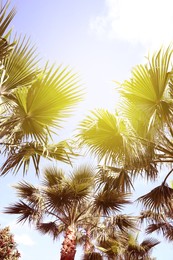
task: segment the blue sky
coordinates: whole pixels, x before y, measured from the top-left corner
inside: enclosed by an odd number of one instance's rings
[[[163,44],[169,44],[173,38],[173,31],[172,27],[173,21],[173,4],[171,0],[119,0],[42,0],[14,0],[10,2],[17,7],[17,14],[12,24],[14,32],[30,37],[32,43],[36,45],[43,64],[48,60],[52,63],[68,65],[76,72],[78,72],[86,91],[85,99],[80,105],[73,118],[64,125],[64,132],[65,136],[70,136],[72,130],[81,119],[87,114],[90,109],[101,107],[113,110],[116,104],[118,98],[116,94],[116,85],[113,81],[121,82],[129,77],[132,67],[141,62],[145,62],[145,57],[149,51],[161,46]],[[15,233],[22,255],[22,260],[33,260],[40,259],[45,260],[52,259],[57,259],[60,246],[60,241],[54,244],[48,236],[42,236],[26,225],[16,225],[16,217],[0,214],[0,222],[3,226],[11,224],[11,230]],[[3,197],[0,204],[1,208],[16,200],[14,191],[10,186],[22,179],[22,175],[12,176],[9,175],[1,179],[1,193]],[[153,255],[159,260],[171,260],[172,245],[166,244],[158,247],[153,251]],[[137,189],[144,193],[150,187],[147,183],[137,182]],[[31,169],[26,179],[35,183],[39,183]],[[81,259],[78,253],[76,260]]]

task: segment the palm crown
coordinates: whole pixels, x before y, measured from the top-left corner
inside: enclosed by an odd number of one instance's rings
[[[71,247],[71,255],[75,254],[76,236],[77,231],[88,230],[88,228],[93,230],[101,216],[105,217],[114,212],[120,211],[123,206],[129,202],[128,195],[122,192],[111,189],[109,191],[104,189],[98,190],[98,184],[95,185],[95,172],[91,167],[83,166],[73,171],[73,173],[65,176],[63,172],[54,168],[47,168],[45,171],[43,180],[40,187],[35,187],[31,184],[24,182],[22,182],[15,186],[18,195],[22,199],[17,203],[6,208],[5,212],[12,214],[20,214],[18,221],[22,222],[28,221],[36,225],[37,229],[45,234],[47,233],[52,235],[54,239],[58,237],[61,232],[64,232],[64,241],[61,254],[67,254],[67,243],[69,243],[69,236],[73,237]],[[45,216],[49,216],[50,222],[44,222]]]

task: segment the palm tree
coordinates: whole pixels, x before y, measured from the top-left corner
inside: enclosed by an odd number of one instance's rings
[[[165,165],[172,164],[173,158],[172,150],[173,146],[172,140],[173,134],[172,125],[173,105],[172,101],[173,81],[173,71],[171,63],[172,55],[172,45],[166,49],[162,48],[151,57],[148,58],[148,63],[144,65],[140,65],[133,69],[131,80],[125,80],[120,86],[120,103],[118,108],[114,114],[102,109],[94,111],[80,123],[78,137],[80,144],[96,155],[99,159],[100,167],[100,182],[107,180],[108,186],[104,185],[107,190],[110,184],[115,190],[118,186],[120,190],[128,192],[134,190],[134,180],[136,176],[140,175],[148,180],[156,180],[160,167],[164,168]],[[171,238],[172,230],[172,224],[169,218],[165,216],[172,211],[172,197],[173,191],[172,187],[168,186],[167,181],[173,170],[171,168],[160,185],[147,194],[145,194],[137,200],[143,203],[145,210],[149,210],[153,213],[164,213],[165,218],[160,222],[156,221],[149,226],[147,232],[149,233],[155,230],[165,232],[167,238]]]
[[[19,183],[16,187],[18,195],[22,200],[6,208],[5,213],[16,214],[20,215],[18,222],[23,222],[27,221],[33,223],[37,228],[40,231],[44,234],[51,234],[55,240],[62,232],[64,235],[64,239],[61,250],[61,260],[75,259],[74,258],[76,252],[77,232],[86,232],[86,230],[93,229],[101,216],[107,216],[119,211],[125,204],[129,202],[127,194],[113,190],[98,190],[95,184],[95,172],[91,167],[85,166],[74,170],[72,174],[68,175],[63,174],[63,172],[54,168],[47,168],[45,171],[44,178],[40,187],[36,188],[31,184],[24,182]],[[50,221],[46,222],[44,221],[48,215]]]
[[[22,165],[23,167],[23,173],[26,173],[30,163],[32,160],[37,174],[38,173],[40,157],[53,158],[70,164],[70,158],[73,153],[71,149],[70,144],[66,141],[58,143],[52,142],[55,135],[61,127],[62,121],[71,115],[74,107],[81,99],[82,92],[79,86],[79,80],[78,75],[74,73],[70,68],[62,66],[52,66],[47,63],[43,68],[40,68],[38,56],[35,48],[26,37],[15,37],[11,42],[6,42],[3,37],[1,45],[1,35],[3,35],[15,14],[15,8],[8,12],[8,4],[5,4],[0,11],[0,47],[2,44],[2,54],[0,51],[0,96],[1,100],[0,105],[1,112],[0,121],[0,125],[1,131],[0,136],[1,140],[0,145],[2,146],[1,150],[6,159],[1,169],[1,175],[8,173],[11,169],[17,172]]]
[[[144,239],[140,244],[138,241],[138,235],[134,236],[135,235],[128,233],[126,233],[122,234],[116,234],[120,236],[115,236],[112,234],[109,235],[106,240],[99,244],[102,246],[98,248],[105,253],[108,259],[113,260],[152,260],[151,256],[151,252],[153,248],[154,247],[160,243],[157,239],[150,238]]]

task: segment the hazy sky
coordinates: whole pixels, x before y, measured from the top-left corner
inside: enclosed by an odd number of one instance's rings
[[[43,65],[48,59],[52,63],[68,65],[75,71],[79,73],[82,82],[86,90],[85,100],[79,108],[74,120],[67,123],[65,131],[67,135],[71,133],[69,123],[74,127],[75,123],[79,120],[91,109],[100,107],[107,108],[112,110],[116,104],[117,98],[115,89],[116,85],[113,81],[121,82],[129,77],[132,67],[141,62],[145,62],[145,57],[151,49],[159,47],[163,44],[169,44],[173,38],[173,1],[167,0],[80,0],[13,0],[11,5],[15,5],[17,9],[17,14],[13,22],[13,30],[19,34],[30,36],[31,42],[37,46]],[[39,259],[46,260],[53,259],[58,259],[59,243],[53,243],[51,239],[47,236],[42,236],[25,225],[25,226],[16,225],[16,217],[0,214],[0,223],[3,225],[11,224],[12,230],[16,235],[16,239],[20,245],[19,248],[22,252],[22,256],[21,260],[35,260]],[[21,176],[12,176],[9,175],[1,179],[1,193],[3,196],[0,206],[5,206],[15,201],[14,192],[11,188],[11,184],[16,182],[21,179]],[[157,246],[152,255],[156,256],[158,260],[172,260],[172,247],[166,243],[165,246]],[[36,179],[33,172],[29,172],[28,180],[37,183]],[[81,260],[78,254],[76,259]],[[143,191],[145,187],[143,183]]]

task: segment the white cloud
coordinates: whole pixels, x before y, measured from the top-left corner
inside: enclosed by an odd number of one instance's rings
[[[168,44],[173,41],[173,4],[172,0],[104,0],[107,8],[105,15],[101,15],[96,17],[91,21],[90,25],[90,29],[102,35],[112,38],[116,38],[133,43],[140,43],[146,46],[150,45],[151,46],[155,45],[158,46],[162,44]]]

